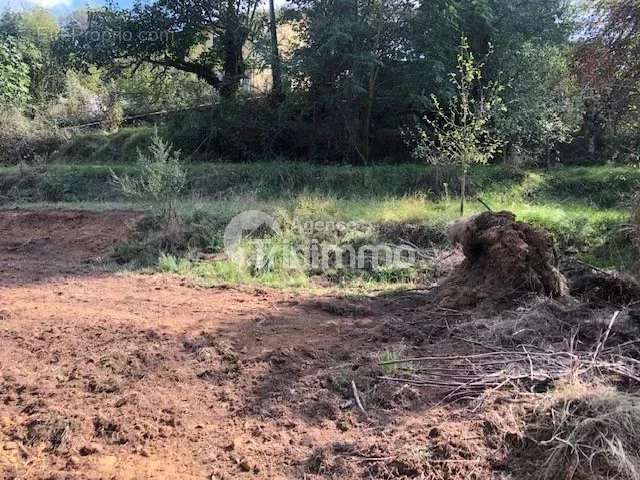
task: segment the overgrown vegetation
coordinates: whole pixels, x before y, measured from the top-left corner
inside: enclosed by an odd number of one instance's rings
[[[160,217],[164,218],[168,222],[177,221],[176,205],[180,195],[185,187],[186,175],[180,159],[180,152],[173,149],[172,145],[162,140],[156,131],[152,137],[150,146],[146,152],[138,150],[135,176],[125,175],[120,176],[111,170],[112,179],[124,195],[135,200],[150,201]]]
[[[545,461],[541,462],[542,478],[549,479],[565,478],[569,480],[581,478],[607,479],[614,475],[620,478],[635,480],[640,478],[640,457],[635,446],[639,440],[637,434],[640,423],[640,404],[637,397],[610,388],[596,387],[579,384],[561,387],[552,395],[553,401],[539,412],[530,432],[537,439],[537,447],[533,450]]]
[[[370,226],[367,236],[370,241],[396,243],[402,239],[424,248],[445,245],[444,229],[447,223],[458,216],[457,200],[447,194],[460,186],[455,169],[418,165],[361,167],[311,166],[294,163],[271,162],[252,165],[240,164],[184,164],[185,190],[170,190],[171,204],[180,225],[168,236],[160,203],[147,222],[141,224],[130,245],[119,250],[123,259],[130,261],[141,254],[143,263],[155,264],[161,252],[180,256],[199,251],[214,253],[222,250],[222,232],[232,217],[246,210],[262,210],[280,217],[285,233],[292,221],[343,221]],[[632,247],[627,209],[631,201],[634,186],[640,179],[640,171],[632,167],[568,167],[545,171],[514,172],[503,167],[483,166],[473,170],[469,193],[471,198],[481,192],[483,200],[495,210],[507,209],[515,212],[519,218],[551,229],[561,249],[602,267],[633,268],[638,255]],[[154,195],[129,197],[111,181],[112,171],[120,178],[152,180],[161,178],[154,175],[141,177],[138,165],[48,165],[40,163],[0,169],[0,197],[8,206],[60,201],[86,208],[104,208],[110,205],[147,207],[156,203]],[[371,272],[368,277],[404,282],[420,282],[429,269]],[[471,199],[467,208],[471,213],[485,211],[485,206]],[[617,182],[619,189],[603,189],[602,181]],[[338,283],[346,277],[333,275]]]
[[[43,117],[29,118],[24,115],[16,107],[0,108],[0,165],[16,165],[22,162],[32,162],[38,158],[45,158],[63,144],[66,139],[66,135],[54,125]]]

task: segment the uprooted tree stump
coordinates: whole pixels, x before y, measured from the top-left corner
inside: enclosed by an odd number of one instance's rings
[[[558,297],[566,294],[566,281],[558,269],[558,257],[555,249],[552,235],[547,231],[524,222],[516,221],[516,216],[509,212],[486,212],[459,220],[450,226],[447,234],[452,243],[461,245],[465,259],[447,278],[440,287],[437,295],[440,302],[450,306],[471,307],[485,302],[498,303],[515,299],[523,294],[532,293],[542,294],[553,297]]]

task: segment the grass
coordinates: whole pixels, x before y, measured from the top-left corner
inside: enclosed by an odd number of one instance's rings
[[[109,134],[101,132],[95,132],[76,135],[55,152],[51,159],[55,162],[71,163],[75,165],[88,164],[108,164],[116,162],[135,163],[138,148],[143,148],[149,143],[154,131],[154,127],[136,127],[134,128],[122,128],[116,133]]]
[[[398,199],[406,197],[424,198],[433,201],[446,201],[447,197],[454,197],[459,188],[458,170],[450,168],[413,164],[360,167],[348,166],[323,166],[300,162],[271,161],[259,163],[192,163],[187,165],[189,195],[218,199],[240,196],[251,197],[264,201],[302,196],[344,199]],[[640,169],[632,167],[564,167],[547,170],[516,171],[502,166],[474,167],[471,173],[471,198],[481,193],[485,200],[498,205],[515,201],[536,204],[552,202],[560,204],[575,203],[594,208],[616,208],[627,205],[634,186],[640,183]],[[121,195],[110,180],[112,169],[117,175],[131,174],[135,169],[135,153],[131,162],[91,162],[91,155],[85,154],[85,163],[53,163],[48,165],[45,172],[51,182],[60,184],[61,201],[106,201],[120,199]],[[19,167],[0,167],[0,195],[11,200],[10,188],[25,175]],[[46,200],[35,195],[28,186],[19,199]]]
[[[541,466],[540,477],[546,479],[564,478],[569,479],[590,478],[595,480],[617,478],[640,480],[640,457],[637,446],[640,441],[640,404],[638,397],[609,388],[578,384],[559,389],[553,393],[550,404],[542,408],[533,424],[531,434],[537,441],[535,453],[537,459],[544,459]]]
[[[188,192],[179,202],[179,212],[186,226],[185,246],[173,252],[176,264],[168,257],[161,261],[159,268],[181,274],[188,272],[213,283],[256,283],[277,286],[310,286],[316,272],[284,268],[276,262],[267,269],[241,268],[228,261],[182,263],[177,259],[195,249],[215,253],[221,251],[224,226],[238,213],[253,209],[265,211],[278,219],[286,235],[271,240],[270,248],[283,248],[286,243],[300,240],[292,233],[294,225],[318,221],[355,223],[347,235],[322,237],[321,241],[357,245],[369,242],[397,242],[404,239],[423,247],[444,245],[443,232],[448,222],[458,217],[458,202],[453,193],[457,187],[456,170],[417,165],[356,167],[350,166],[321,166],[302,163],[273,161],[253,164],[188,164]],[[640,260],[637,251],[632,248],[625,228],[629,218],[627,207],[634,186],[640,183],[640,168],[615,166],[571,167],[516,172],[501,166],[476,168],[472,173],[474,186],[467,207],[468,214],[484,211],[485,207],[474,199],[481,191],[483,200],[495,210],[511,210],[520,218],[551,230],[561,248],[574,250],[582,259],[601,267],[628,268]],[[54,164],[47,165],[46,171],[31,173],[17,167],[0,167],[0,201],[5,208],[80,208],[94,210],[114,208],[140,208],[149,209],[149,205],[126,202],[111,181],[111,169],[118,174],[131,174],[136,166],[129,164]],[[421,265],[419,269],[399,266],[370,269],[365,272],[330,271],[326,276],[336,285],[367,289],[374,285],[413,285],[429,277],[429,265]],[[142,244],[128,252],[133,258],[149,247],[147,262],[157,262],[161,242],[152,248]]]

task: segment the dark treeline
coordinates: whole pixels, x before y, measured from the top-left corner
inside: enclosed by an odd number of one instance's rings
[[[425,143],[443,117],[454,126],[465,122],[465,114],[454,114],[465,94],[459,83],[468,74],[469,116],[485,115],[478,138],[498,138],[500,147],[483,160],[523,163],[637,161],[640,0],[598,0],[581,3],[562,0],[297,0],[279,8],[253,0],[157,0],[122,9],[114,5],[99,9],[79,11],[59,20],[42,10],[5,13],[0,22],[0,100],[5,111],[21,110],[28,119],[53,125],[100,119],[105,130],[118,130],[125,115],[212,103],[212,109],[182,113],[169,119],[164,128],[178,148],[235,160],[255,159],[275,155],[325,162],[373,163],[431,158],[424,146],[439,149],[442,137]],[[484,113],[489,103],[494,107],[490,116]]]

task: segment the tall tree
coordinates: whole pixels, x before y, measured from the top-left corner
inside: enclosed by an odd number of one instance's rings
[[[366,164],[370,159],[370,145],[375,112],[382,95],[383,81],[389,79],[390,85],[394,84],[392,71],[400,66],[409,51],[407,36],[413,5],[407,0],[300,0],[298,4],[300,17],[299,30],[302,42],[295,55],[294,64],[298,69],[298,85],[305,89],[312,104],[314,122],[318,125],[341,124],[341,129],[326,132],[330,143],[344,143],[347,147],[344,156]],[[400,97],[394,95],[387,97],[385,103],[392,103]]]
[[[31,99],[37,104],[41,104],[56,97],[64,87],[65,76],[58,59],[53,54],[52,49],[58,35],[59,27],[57,20],[48,10],[40,8],[22,12],[5,12],[0,19],[0,37],[11,37],[15,40],[24,61],[28,67],[30,82],[29,91]]]
[[[93,64],[119,69],[147,64],[159,68],[173,68],[195,74],[215,88],[225,97],[233,97],[237,92],[245,74],[244,48],[253,31],[256,9],[259,0],[160,0],[152,3],[137,2],[132,9],[118,9],[113,6],[89,12],[88,26],[84,29],[74,22],[66,26],[66,38],[67,50],[75,53],[77,62],[87,65]]]
[[[587,94],[583,133],[587,141],[589,153],[595,156],[599,149],[604,146],[604,136],[608,130],[616,136],[626,130],[636,130],[640,125],[639,119],[640,107],[640,0],[597,0],[590,3],[591,8],[588,12],[588,24],[578,48],[576,58],[576,72]]]
[[[272,93],[273,97],[277,102],[284,98],[284,89],[282,77],[282,69],[281,60],[278,43],[277,22],[274,0],[268,0],[269,4],[269,26],[271,46],[271,53],[270,58],[272,77]]]

